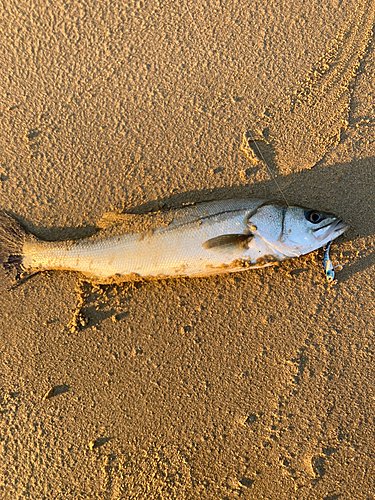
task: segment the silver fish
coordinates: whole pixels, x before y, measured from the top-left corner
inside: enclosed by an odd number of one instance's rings
[[[289,258],[300,256],[322,247],[343,233],[349,227],[334,215],[295,206],[287,206],[263,200],[237,200],[233,199],[201,203],[176,210],[142,215],[126,214],[106,216],[98,226],[105,227],[91,237],[73,241],[48,242],[43,241],[28,233],[11,216],[0,212],[0,267],[2,280],[16,280],[43,270],[69,270],[81,272],[90,280],[102,283],[152,277],[205,276],[268,266]]]

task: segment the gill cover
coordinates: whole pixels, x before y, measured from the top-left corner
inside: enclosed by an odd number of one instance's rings
[[[258,208],[251,216],[248,221],[249,226],[253,234],[257,236],[269,245],[277,255],[285,257],[295,257],[308,253],[321,247],[341,234],[346,230],[348,226],[335,216],[329,213],[304,208],[296,206],[286,206],[268,203]]]

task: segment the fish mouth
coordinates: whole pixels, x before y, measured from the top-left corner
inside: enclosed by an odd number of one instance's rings
[[[338,219],[335,221],[330,223],[325,226],[318,228],[313,232],[317,233],[315,236],[318,241],[326,240],[328,237],[332,240],[336,238],[345,232],[349,227],[349,225],[340,219]],[[327,230],[321,233],[320,231],[324,230],[325,229]]]
[[[349,227],[349,224],[348,224],[341,220],[338,220],[336,223],[335,228],[334,226],[333,230],[340,233],[341,234],[346,231]]]

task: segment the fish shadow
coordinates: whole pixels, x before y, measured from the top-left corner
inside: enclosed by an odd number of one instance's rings
[[[354,262],[345,264],[342,271],[340,271],[339,278],[339,282],[340,284],[344,283],[357,274],[361,273],[365,270],[370,268],[375,265],[375,251],[374,251],[364,257],[360,257]]]

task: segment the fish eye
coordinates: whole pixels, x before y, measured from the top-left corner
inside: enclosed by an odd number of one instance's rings
[[[314,224],[316,224],[320,222],[326,218],[319,212],[312,210],[305,212],[305,218],[310,222]]]

